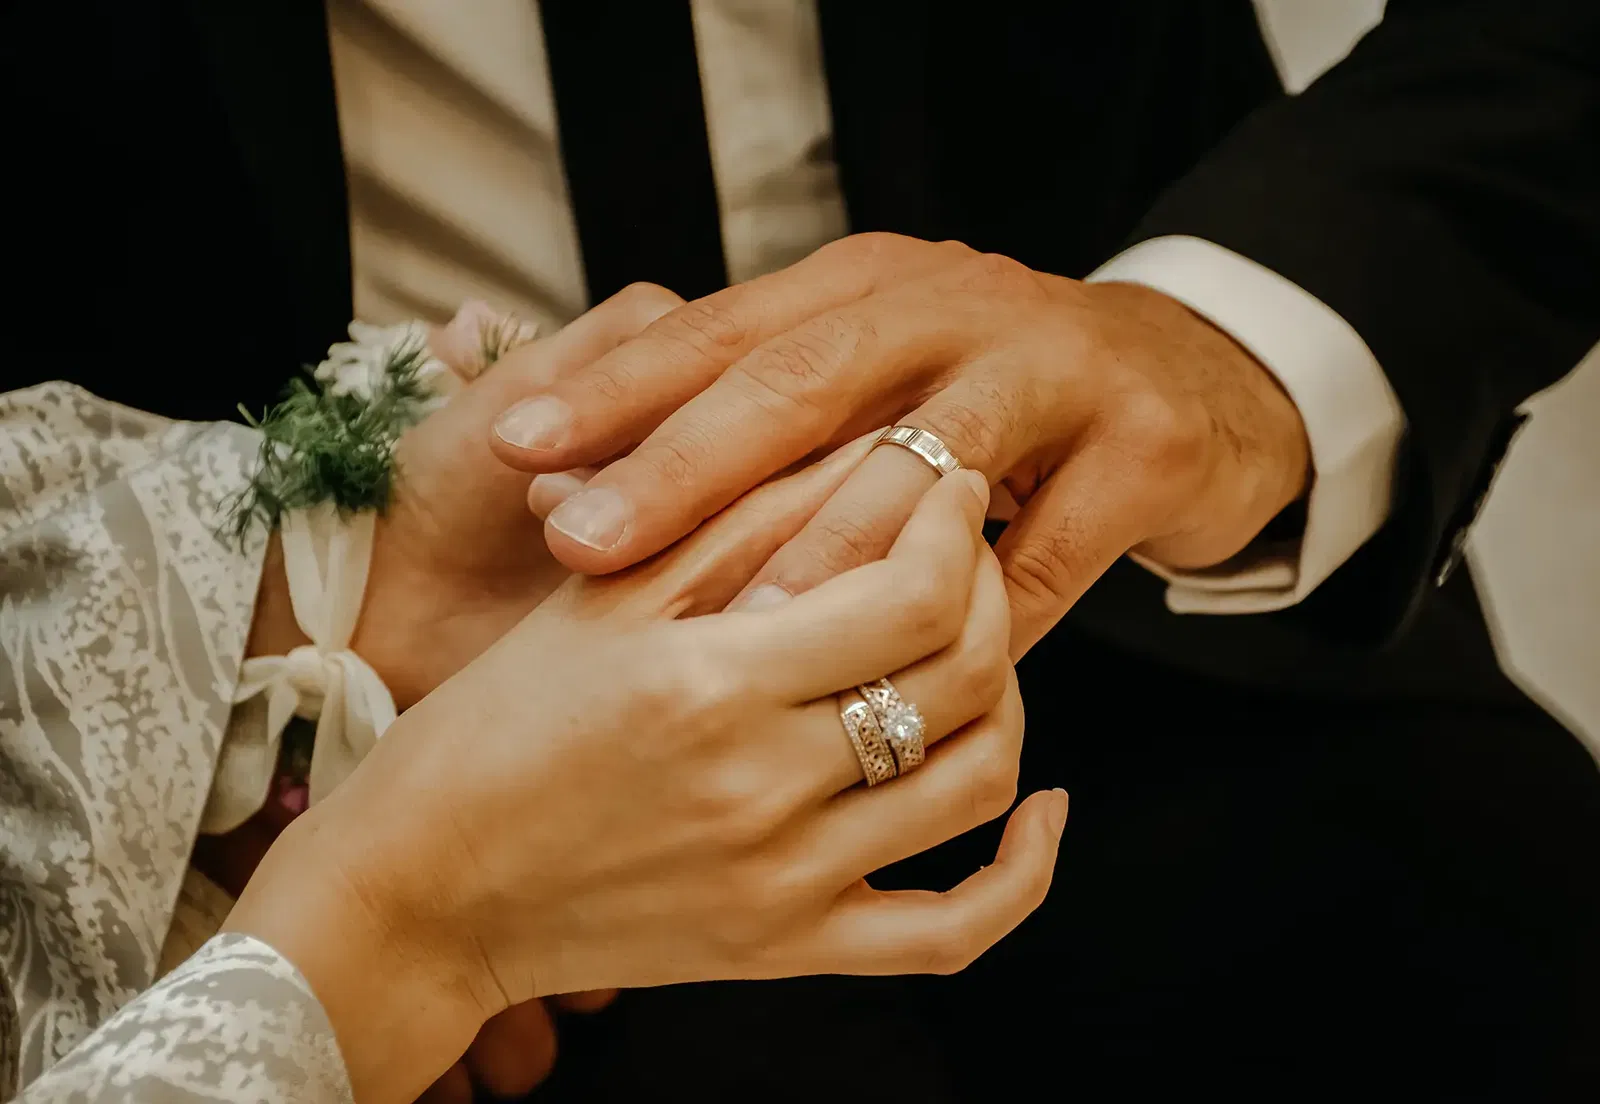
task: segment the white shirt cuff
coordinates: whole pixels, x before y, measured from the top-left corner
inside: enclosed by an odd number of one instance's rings
[[[1139,284],[1173,297],[1230,335],[1272,373],[1298,407],[1306,427],[1314,469],[1303,536],[1298,542],[1274,545],[1256,542],[1225,563],[1201,570],[1172,570],[1137,556],[1130,557],[1168,581],[1167,606],[1178,613],[1260,613],[1286,608],[1300,602],[1377,531],[1389,514],[1396,459],[1405,426],[1404,413],[1379,363],[1353,328],[1341,316],[1299,286],[1251,260],[1213,243],[1187,236],[1167,236],[1141,242],[1106,263],[1087,278],[1091,281]]]

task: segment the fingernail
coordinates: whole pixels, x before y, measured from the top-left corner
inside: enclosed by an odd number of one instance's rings
[[[1063,832],[1068,816],[1069,806],[1069,794],[1063,789],[1057,788],[1052,791],[1055,796],[1050,809],[1047,814],[1049,823],[1055,837],[1059,840]]]
[[[571,539],[599,551],[606,551],[614,547],[623,536],[631,519],[631,506],[620,493],[610,488],[584,489],[565,499],[547,517],[548,524]]]
[[[540,518],[547,518],[561,503],[584,489],[587,480],[570,472],[558,472],[539,475],[533,479],[528,492],[528,503],[531,511]]]
[[[746,593],[730,606],[730,610],[747,612],[771,608],[791,600],[792,594],[779,584],[766,583]]]
[[[514,446],[535,450],[549,450],[563,443],[571,427],[571,410],[565,402],[552,396],[540,396],[520,402],[503,413],[495,422],[494,431],[504,441]]]
[[[958,475],[965,479],[986,510],[990,501],[991,489],[986,476],[981,472],[971,469],[963,469]]]

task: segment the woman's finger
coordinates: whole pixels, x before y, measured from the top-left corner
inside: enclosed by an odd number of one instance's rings
[[[847,572],[802,595],[765,609],[732,612],[706,619],[703,629],[714,659],[743,671],[759,693],[792,702],[821,698],[899,670],[950,645],[964,625],[974,574],[976,547],[988,498],[988,485],[978,473],[960,471],[944,477],[924,495],[885,559]]]
[[[1015,800],[1024,726],[1021,700],[1013,684],[995,709],[930,748],[926,763],[913,772],[873,788],[857,788],[838,795],[782,845],[797,883],[820,890],[844,887],[899,860],[923,852],[1008,812]]]
[[[547,1077],[556,1060],[557,1042],[554,1024],[542,1000],[535,999],[508,1007],[489,1020],[480,1030],[464,1059],[475,1083],[494,1097],[508,1099],[522,1098]]]
[[[964,625],[955,643],[889,677],[904,700],[917,708],[924,721],[924,743],[929,747],[999,706],[1009,693],[1014,692],[1015,674],[1008,655],[1010,620],[1005,585],[998,562],[986,544],[977,549],[979,561]],[[863,781],[863,772],[840,720],[841,695],[822,698],[790,711],[779,723],[780,738],[771,747],[779,759],[776,768],[788,777],[816,777],[814,800],[824,799]],[[1020,703],[1016,721],[1020,728]]]
[[[845,893],[804,948],[778,948],[773,955],[782,973],[837,973],[875,975],[958,972],[1006,935],[1042,903],[1050,887],[1069,804],[1065,790],[1035,792],[1015,810],[1008,822],[994,862],[947,892],[907,891],[881,892],[860,883]],[[797,956],[805,963],[802,968],[793,961]]]
[[[1069,406],[1057,397],[1074,389],[1068,371],[1053,371],[1043,383],[1031,366],[983,356],[957,367],[958,377],[915,409],[895,416],[895,423],[932,431],[965,467],[980,470],[996,483],[1040,446],[1043,431],[1066,433],[1059,425],[1045,423],[1045,412]],[[887,547],[922,491],[936,477],[928,465],[904,449],[889,447],[876,450],[794,539],[785,544],[752,582],[752,590],[773,583],[794,594],[877,556]],[[1074,417],[1087,414],[1086,402],[1068,411]]]
[[[825,580],[884,555],[926,491],[940,476],[925,461],[901,447],[877,447],[794,537],[779,548],[730,608],[738,609],[772,585],[791,595],[801,594]]]

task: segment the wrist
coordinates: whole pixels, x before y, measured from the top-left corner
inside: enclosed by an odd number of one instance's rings
[[[1132,325],[1121,331],[1126,344],[1116,357],[1137,365],[1158,392],[1179,397],[1188,416],[1186,437],[1206,443],[1195,451],[1195,483],[1183,494],[1166,530],[1154,536],[1138,551],[1172,569],[1196,569],[1222,562],[1248,546],[1271,521],[1308,494],[1313,476],[1309,438],[1299,408],[1271,371],[1233,336],[1173,297],[1145,285],[1108,282],[1089,285],[1092,294]]]
[[[409,911],[374,880],[350,869],[337,844],[344,827],[321,813],[328,807],[321,804],[292,823],[276,840],[245,888],[223,929],[249,934],[272,946],[301,972],[328,1016],[345,1062],[355,1098],[362,1101],[412,1101],[466,1049],[492,1011],[469,981],[476,973],[442,941],[428,939],[410,928]]]
[[[246,657],[285,655],[297,647],[311,642],[301,629],[295,617],[290,596],[280,536],[275,530],[270,537],[265,555],[256,604],[246,648]]]

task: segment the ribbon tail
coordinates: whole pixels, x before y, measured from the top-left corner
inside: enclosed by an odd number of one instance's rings
[[[324,573],[318,550],[327,543],[326,531],[337,518],[330,518],[331,508],[325,505],[306,510],[287,511],[280,521],[279,536],[292,610],[302,632],[320,648],[324,647],[328,618],[324,608],[326,594]]]
[[[247,695],[243,703],[235,707],[226,729],[199,830],[202,834],[215,835],[232,831],[257,813],[266,803],[276,771],[283,732],[294,712],[299,696],[286,683],[271,685],[264,708],[254,701],[260,690]]]
[[[353,769],[345,740],[346,715],[344,705],[346,693],[342,665],[332,662],[328,666],[329,682],[317,724],[308,779],[308,799],[310,804],[315,804],[330,793]]]

